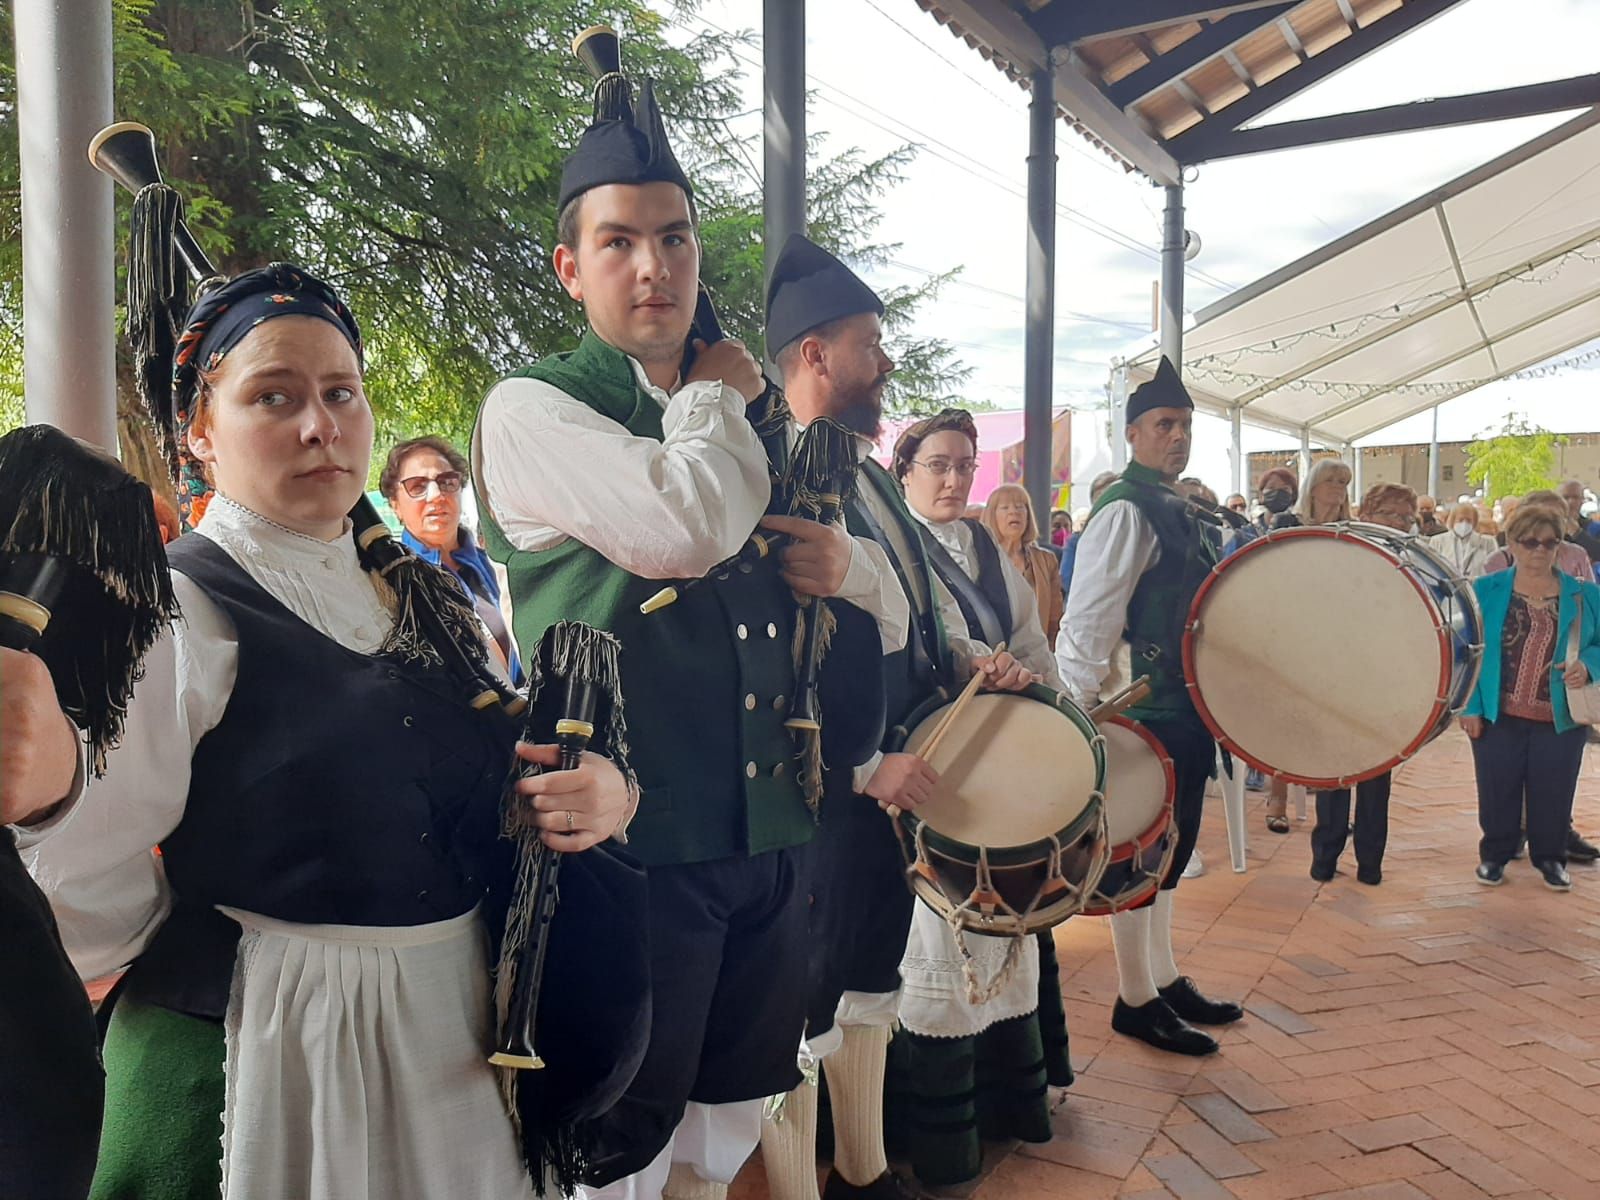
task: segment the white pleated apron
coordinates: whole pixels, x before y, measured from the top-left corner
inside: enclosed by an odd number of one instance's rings
[[[947,921],[922,902],[914,904],[914,914],[902,965],[899,1016],[904,1028],[922,1036],[952,1038],[976,1035],[998,1022],[1034,1012],[1038,1001],[1039,958],[1037,941],[1030,935],[1024,939],[1014,971],[1005,986],[989,1001],[976,1005],[969,1002],[961,952]],[[1000,972],[1013,939],[966,933],[963,940],[974,958],[979,986],[985,986]]]
[[[242,927],[226,1021],[226,1094],[222,1156],[224,1200],[458,1200],[523,1200],[533,1194],[493,1072],[485,1060],[494,1034],[485,936],[475,913],[413,927],[297,925],[223,907]]]

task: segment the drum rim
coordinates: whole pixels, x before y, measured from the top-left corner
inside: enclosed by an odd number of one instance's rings
[[[1400,574],[1434,612],[1436,638],[1441,651],[1437,697],[1421,732],[1397,754],[1375,768],[1344,777],[1319,777],[1281,771],[1244,750],[1224,731],[1205,702],[1195,679],[1194,643],[1201,609],[1223,572],[1237,562],[1275,542],[1314,537],[1361,544],[1386,558],[1397,569],[1406,564],[1381,541],[1361,535],[1359,528],[1370,527],[1401,538],[1400,531],[1360,522],[1344,522],[1323,526],[1300,526],[1270,531],[1234,551],[1211,569],[1197,590],[1186,617],[1181,652],[1186,691],[1199,716],[1218,743],[1233,756],[1269,776],[1313,790],[1344,789],[1388,773],[1409,760],[1441,730],[1441,719],[1452,713],[1448,695],[1454,661],[1448,626],[1438,602],[1409,571]]]
[[[1174,761],[1157,736],[1143,724],[1118,713],[1102,723],[1120,726],[1133,732],[1154,749],[1162,765],[1167,786],[1162,808],[1165,819],[1149,826],[1136,837],[1125,842],[1112,844],[1108,866],[1130,861],[1136,853],[1153,848],[1171,824],[1175,809],[1176,778]],[[1102,806],[1106,803],[1102,792]]]

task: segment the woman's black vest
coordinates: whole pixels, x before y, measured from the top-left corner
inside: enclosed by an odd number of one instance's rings
[[[926,526],[918,525],[932,567],[954,596],[968,627],[969,636],[992,647],[1003,641],[1010,642],[1014,636],[1012,607],[1008,593],[998,545],[981,523],[973,518],[961,518],[971,532],[978,571],[976,579],[969,576]]]
[[[223,718],[195,747],[185,815],[159,849],[174,901],[173,912],[129,974],[128,991],[143,1000],[197,1016],[220,1018],[225,1011],[239,927],[213,907],[220,904],[295,923],[409,926],[455,917],[480,903],[498,850],[498,803],[517,732],[508,717],[471,710],[440,669],[351,651],[307,624],[259,586],[214,541],[192,534],[169,546],[170,565],[196,583],[227,615],[238,635],[238,674]]]

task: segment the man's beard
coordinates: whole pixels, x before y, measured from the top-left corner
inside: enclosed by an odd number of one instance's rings
[[[842,398],[842,402],[837,406],[833,418],[853,432],[874,440],[882,433],[882,388],[888,376],[879,376],[869,385],[858,392]]]

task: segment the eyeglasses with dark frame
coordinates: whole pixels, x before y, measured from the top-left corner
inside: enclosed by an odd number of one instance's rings
[[[449,471],[433,476],[413,476],[400,481],[399,485],[412,499],[421,499],[426,496],[430,485],[436,484],[442,496],[459,492],[463,486],[464,479],[461,473],[456,471]]]

